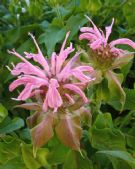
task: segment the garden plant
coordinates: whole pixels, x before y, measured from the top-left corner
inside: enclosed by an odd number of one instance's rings
[[[1,0],[0,3],[0,169],[135,169],[135,56],[135,0],[21,0]]]

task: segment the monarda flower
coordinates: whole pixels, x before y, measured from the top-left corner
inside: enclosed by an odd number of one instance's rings
[[[24,52],[25,57],[22,56],[14,50],[8,52],[14,55],[23,61],[19,63],[11,70],[12,76],[17,76],[17,80],[13,81],[9,87],[9,90],[12,91],[19,86],[23,84],[24,88],[17,98],[17,100],[25,101],[29,98],[34,99],[38,99],[36,103],[27,103],[20,106],[22,107],[36,111],[37,112],[28,119],[29,126],[31,129],[32,136],[34,145],[39,147],[46,143],[53,135],[53,131],[52,127],[54,126],[54,117],[61,119],[55,129],[58,136],[62,141],[64,143],[74,149],[78,149],[80,145],[79,141],[81,136],[81,127],[77,127],[79,120],[72,120],[77,117],[70,117],[73,110],[75,111],[87,103],[89,102],[83,91],[87,86],[90,81],[93,80],[91,75],[93,71],[93,68],[87,65],[81,65],[77,66],[77,60],[80,54],[78,51],[70,60],[66,60],[71,52],[75,51],[71,42],[69,47],[65,48],[66,42],[69,35],[69,32],[68,32],[60,50],[59,55],[53,52],[51,58],[47,60],[43,55],[33,35],[30,34],[37,48],[38,52],[37,54],[30,53]],[[38,65],[34,65],[27,60],[32,59],[39,64]],[[78,123],[75,126],[76,121]],[[72,138],[68,137],[72,135]],[[36,122],[36,127],[34,126]]]
[[[91,23],[93,27],[84,27],[80,28],[81,34],[79,37],[80,40],[84,40],[84,39],[88,40],[88,46],[86,54],[92,63],[92,66],[95,68],[98,81],[97,83],[101,83],[99,88],[102,88],[104,85],[104,89],[102,89],[102,92],[106,88],[108,88],[110,93],[109,95],[108,93],[109,99],[105,100],[110,104],[112,105],[118,110],[122,110],[124,106],[125,100],[125,95],[124,91],[121,86],[122,80],[122,74],[117,74],[112,71],[114,69],[119,69],[123,66],[130,62],[133,57],[133,53],[126,51],[115,46],[118,45],[127,45],[134,49],[135,49],[135,42],[129,39],[125,38],[118,39],[113,41],[109,42],[109,37],[112,31],[112,27],[114,23],[114,19],[112,19],[112,22],[110,26],[105,27],[105,33],[99,28],[97,28],[97,27],[90,18],[86,16]],[[107,80],[108,82],[103,85],[102,83],[106,81]],[[105,84],[109,84],[106,87]],[[98,90],[96,90],[97,92],[97,96],[98,94]]]
[[[114,23],[114,19],[112,19],[112,22],[110,26],[105,27],[105,33],[93,23],[93,22],[87,15],[86,17],[88,18],[92,25],[92,27],[82,27],[80,30],[82,33],[79,38],[81,40],[85,39],[89,41],[88,44],[90,48],[91,52],[91,57],[95,57],[92,59],[95,60],[95,66],[100,69],[106,69],[112,65],[113,61],[117,58],[123,57],[127,52],[127,51],[121,49],[116,47],[116,45],[127,45],[135,49],[135,44],[132,40],[125,38],[118,39],[111,42],[107,42],[109,41],[109,37],[112,31],[112,27]]]

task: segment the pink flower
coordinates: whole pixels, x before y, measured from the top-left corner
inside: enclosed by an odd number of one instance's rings
[[[125,51],[116,47],[115,46],[119,44],[129,45],[130,46],[134,49],[135,49],[135,44],[132,40],[125,38],[115,40],[109,43],[108,44],[108,39],[112,31],[112,27],[114,23],[114,19],[112,19],[112,22],[110,26],[105,27],[105,34],[100,28],[98,29],[91,19],[87,16],[86,16],[89,20],[92,23],[93,27],[82,27],[80,30],[82,33],[79,38],[80,40],[85,39],[86,39],[90,42],[88,44],[93,51],[97,51],[99,55],[100,54],[103,52],[104,56],[102,57],[107,57],[111,56],[115,57],[119,56],[119,57],[123,55],[125,52]]]
[[[54,52],[53,52],[50,60],[46,60],[41,51],[34,37],[30,34],[37,48],[38,52],[39,53],[35,54],[24,52],[25,56],[26,57],[23,57],[14,50],[10,51],[9,52],[9,53],[14,55],[21,59],[23,61],[15,66],[14,67],[12,71],[11,70],[12,75],[19,77],[9,85],[9,90],[12,91],[19,86],[22,85],[25,87],[19,95],[17,99],[18,100],[23,100],[23,101],[29,98],[33,97],[37,94],[41,95],[43,99],[43,110],[47,112],[48,108],[53,109],[55,112],[60,107],[64,105],[68,101],[71,105],[76,103],[75,102],[76,97],[77,97],[81,98],[84,104],[88,102],[88,100],[85,95],[83,91],[83,90],[86,86],[92,79],[90,75],[93,72],[93,68],[89,66],[85,66],[81,65],[79,66],[75,66],[75,64],[80,53],[78,52],[67,62],[66,60],[70,53],[74,51],[74,48],[72,47],[72,43],[70,43],[70,46],[65,49],[66,42],[69,35],[69,32],[68,32],[65,39],[63,43],[59,55]],[[36,66],[29,62],[28,59],[32,59],[36,62],[37,62],[39,66]],[[90,74],[86,76],[85,72],[88,74]]]

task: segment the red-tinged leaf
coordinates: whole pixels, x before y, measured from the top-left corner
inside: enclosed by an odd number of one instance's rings
[[[41,121],[43,117],[41,112],[35,112],[34,114],[27,118],[27,124],[30,129],[34,128],[35,126],[39,124],[39,122],[41,122]],[[41,115],[42,117],[42,118],[40,117]],[[40,121],[38,120],[40,119]]]
[[[29,110],[40,110],[41,108],[41,106],[39,104],[35,103],[26,103],[19,105],[15,106],[15,108],[23,108]]]
[[[53,117],[47,114],[44,118],[45,119],[41,122],[35,127],[31,129],[32,140],[33,142],[34,147],[40,147],[47,143],[53,136],[54,132],[53,134]]]
[[[74,116],[66,115],[64,117],[60,119],[59,124],[55,127],[58,138],[61,140],[62,143],[71,148],[75,150],[79,150],[80,148],[80,141],[82,133],[82,130],[80,126],[80,118],[78,116]]]
[[[117,74],[115,74],[115,73],[111,71],[107,71],[106,73],[106,77],[108,81],[108,87],[110,91],[111,100],[110,103],[111,104],[117,109],[122,111],[125,103],[125,100],[126,96],[124,91],[121,85],[121,83],[117,76]]]

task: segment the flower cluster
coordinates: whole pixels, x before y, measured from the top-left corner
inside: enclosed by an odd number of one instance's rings
[[[128,45],[135,49],[135,44],[132,40],[125,38],[118,39],[116,40],[111,41],[113,42],[108,42],[109,37],[112,31],[112,27],[114,23],[114,19],[112,19],[112,22],[110,26],[105,27],[106,32],[104,33],[100,28],[99,30],[90,18],[86,16],[89,20],[91,23],[93,27],[82,27],[80,30],[82,33],[79,38],[81,40],[86,39],[90,42],[88,44],[94,53],[100,57],[104,58],[102,59],[111,58],[109,59],[113,58],[114,59],[118,57],[122,57],[125,53],[125,50],[120,49],[114,46],[121,44]]]
[[[16,100],[25,100],[33,97],[38,94],[43,98],[43,111],[47,112],[49,108],[56,112],[59,107],[64,106],[64,103],[70,102],[70,105],[75,103],[76,96],[82,99],[82,103],[85,104],[89,101],[88,100],[83,91],[83,90],[92,79],[91,74],[93,72],[93,68],[89,66],[85,65],[75,66],[75,64],[80,53],[78,51],[68,62],[66,60],[70,53],[74,51],[74,48],[72,47],[72,43],[70,43],[70,46],[65,49],[66,42],[69,35],[69,31],[63,43],[59,55],[53,52],[51,58],[48,60],[44,57],[33,35],[30,34],[37,48],[38,52],[39,53],[35,54],[24,52],[25,56],[24,58],[14,50],[8,52],[14,55],[21,59],[23,61],[15,66],[11,72],[13,75],[18,77],[17,80],[13,81],[9,87],[10,91],[12,91],[20,85],[24,85],[25,87]],[[29,62],[28,59],[32,59],[41,66],[36,66]],[[87,74],[86,76],[85,71]]]
[[[9,87],[9,90],[12,91],[23,84],[24,88],[19,95],[16,100],[20,100],[24,101],[30,98],[33,102],[31,103],[19,105],[20,107],[27,108],[30,110],[35,110],[35,113],[27,119],[28,125],[30,129],[33,143],[34,147],[40,147],[46,143],[52,138],[54,134],[54,130],[59,139],[66,145],[75,150],[80,150],[80,141],[82,134],[81,122],[82,114],[89,114],[84,106],[89,101],[84,92],[84,90],[90,82],[94,80],[97,75],[94,75],[96,71],[90,66],[77,61],[80,54],[80,52],[76,52],[70,59],[68,59],[69,55],[75,50],[70,42],[70,46],[66,48],[66,43],[69,36],[69,32],[68,32],[61,47],[60,52],[58,53],[53,52],[50,58],[46,59],[43,55],[34,37],[31,33],[30,35],[33,40],[38,52],[36,54],[24,52],[25,56],[23,57],[13,49],[9,53],[14,55],[22,61],[15,66],[13,63],[13,68],[11,72],[13,76],[17,76],[17,79],[12,82]],[[102,73],[108,81],[108,87],[110,91],[111,95],[113,95],[115,99],[117,98],[114,91],[118,91],[119,95],[118,99],[121,103],[123,108],[125,101],[125,94],[122,88],[121,89],[121,84],[115,75],[111,70],[113,61],[117,58],[119,59],[122,58],[126,51],[118,48],[115,45],[122,44],[128,45],[135,49],[135,44],[132,40],[125,38],[115,40],[109,43],[108,42],[109,37],[112,31],[112,27],[114,23],[114,18],[112,21],[111,25],[105,28],[106,33],[96,27],[96,26],[90,18],[88,18],[94,27],[83,27],[79,30],[83,33],[79,36],[80,40],[85,39],[89,41],[88,45],[90,46],[92,58],[96,64],[93,64],[94,68],[99,68],[100,76],[101,81],[102,79]],[[32,59],[35,63],[33,64],[28,60]]]

